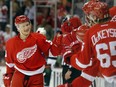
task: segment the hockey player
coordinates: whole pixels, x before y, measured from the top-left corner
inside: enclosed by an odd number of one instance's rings
[[[28,17],[24,15],[20,15],[15,18],[15,24],[19,33],[18,35],[14,37],[7,41],[6,46],[6,52],[5,56],[6,62],[6,74],[4,74],[3,79],[5,87],[43,87],[44,85],[43,77],[43,73],[45,66],[46,61],[45,60],[45,55],[48,54],[49,51],[51,51],[51,52],[54,56],[59,55],[62,47],[61,42],[62,37],[60,35],[55,37],[53,41],[54,42],[50,42],[46,40],[45,36],[41,35],[43,34],[36,33],[32,33],[31,30],[32,26],[30,21]]]
[[[72,56],[70,60],[71,61],[71,65],[76,68],[82,70],[83,68],[83,71],[80,77],[75,79],[71,84],[66,84],[58,86],[59,87],[89,87],[90,85],[94,80],[96,76],[100,73],[105,79],[107,81],[110,83],[115,82],[116,80],[116,48],[116,35],[115,37],[116,29],[116,22],[112,21],[114,22],[110,21],[110,19],[109,10],[107,4],[99,1],[100,0],[91,0],[84,5],[83,9],[86,16],[86,17],[92,25],[92,26],[87,32],[85,35],[84,40],[84,48],[79,52],[75,55]]]
[[[81,44],[79,41],[76,41],[75,32],[76,31],[72,31],[77,28],[81,25],[81,22],[78,17],[73,16],[69,15],[67,15],[63,20],[63,22],[61,26],[61,30],[63,34],[63,40],[62,38],[63,42],[62,40],[63,44],[63,49],[62,53],[63,61],[62,67],[63,67],[62,75],[63,79],[63,83],[71,83],[76,77],[80,76],[81,72],[82,71],[78,70],[71,66],[69,62],[70,62],[70,57],[74,54],[76,50],[80,50]],[[71,39],[71,43],[70,41]]]

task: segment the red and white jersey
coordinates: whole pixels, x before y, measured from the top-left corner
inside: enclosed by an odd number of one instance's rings
[[[5,53],[6,64],[9,68],[13,68],[13,67],[22,73],[28,75],[34,75],[40,73],[42,73],[43,72],[45,63],[46,63],[45,58],[45,54],[47,54],[50,50],[53,55],[57,55],[58,53],[58,47],[54,46],[55,45],[50,42],[46,40],[45,36],[44,36],[41,34],[36,33],[32,33],[27,37],[26,41],[21,40],[19,36],[19,35],[14,37],[7,41],[6,46],[6,55]],[[11,70],[7,69],[7,73],[13,72]]]
[[[116,23],[114,22],[107,22],[103,24],[102,23],[100,24],[96,24],[96,25],[91,27],[90,30],[88,30],[85,36],[84,41],[85,42],[83,50],[78,53],[79,54],[74,55],[71,59],[72,63],[71,62],[72,66],[73,66],[79,69],[88,68],[86,67],[93,66],[92,63],[93,65],[92,61],[94,60],[99,61],[99,66],[98,64],[99,70],[104,77],[107,81],[112,82],[115,80],[116,80]]]
[[[76,37],[76,31],[72,31],[71,33],[65,35],[62,40],[63,40],[63,47],[62,54],[65,62],[66,62],[66,58],[70,57],[77,52],[81,50],[81,44]]]

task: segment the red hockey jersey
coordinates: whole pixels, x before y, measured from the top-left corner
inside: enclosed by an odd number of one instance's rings
[[[76,68],[79,69],[86,69],[84,68],[95,66],[93,65],[97,63],[93,63],[94,60],[98,61],[98,65],[97,67],[93,69],[96,74],[96,68],[100,68],[99,69],[99,71],[107,81],[112,82],[115,80],[116,80],[116,22],[107,22],[103,24],[98,24],[90,28],[90,29],[86,34],[84,40],[85,43],[84,46],[83,50],[78,53],[79,54],[73,55],[73,57],[71,59],[71,65]],[[92,74],[90,74],[90,72],[85,72],[91,76],[95,76]]]
[[[53,55],[58,55],[60,53],[59,50],[60,47],[58,47],[50,42],[46,40],[45,36],[44,36],[41,34],[36,33],[32,33],[27,37],[26,41],[21,40],[19,37],[19,35],[12,38],[13,39],[8,40],[8,42],[6,44],[6,55],[5,53],[6,65],[8,66],[7,73],[11,73],[13,67],[22,73],[28,75],[34,75],[40,73],[42,73],[44,69],[44,66],[46,62],[45,60],[45,56],[44,54],[48,53],[50,50]]]

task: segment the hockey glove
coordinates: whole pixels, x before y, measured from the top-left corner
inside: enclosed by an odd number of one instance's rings
[[[13,74],[7,74],[7,73],[3,75],[3,80],[5,87],[10,87],[10,85],[12,77]]]
[[[61,46],[62,44],[62,35],[57,34],[54,38],[53,41],[54,44],[58,46]]]

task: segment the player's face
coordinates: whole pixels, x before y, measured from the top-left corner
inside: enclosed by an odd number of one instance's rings
[[[23,37],[24,35],[24,37],[29,35],[31,31],[32,25],[31,27],[31,23],[27,22],[23,22],[25,23],[18,24],[18,30],[21,36]]]

